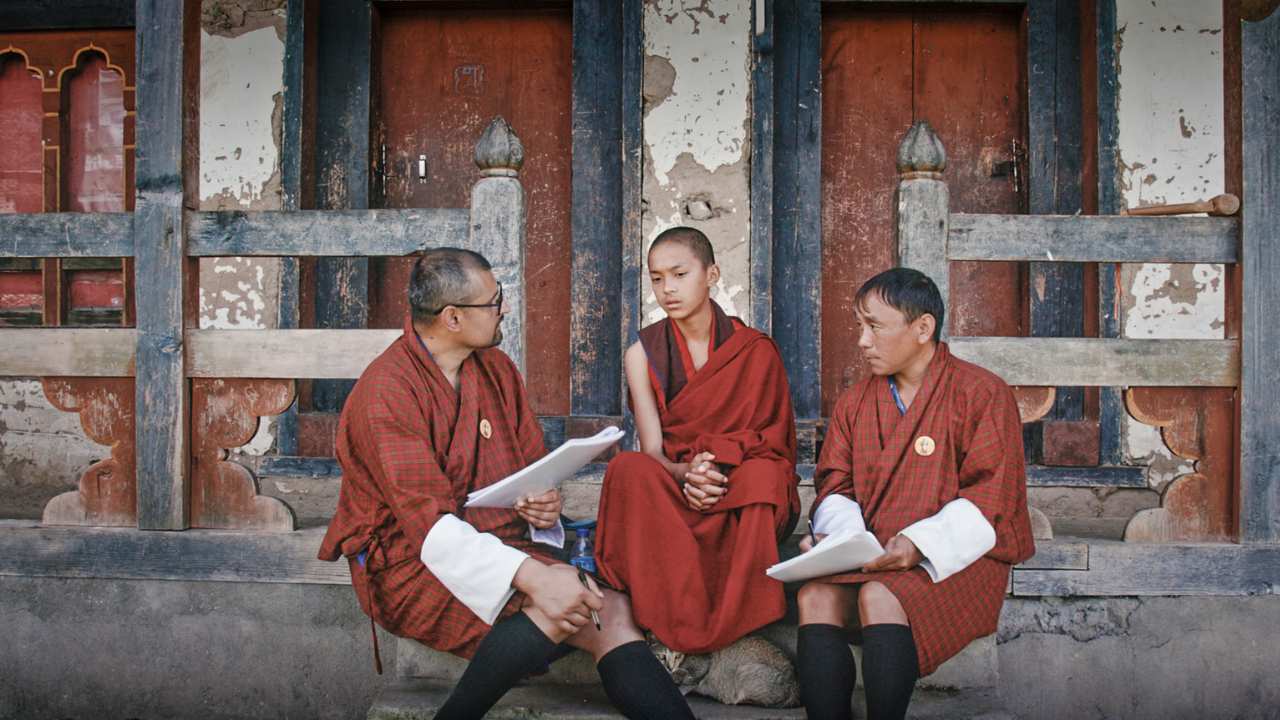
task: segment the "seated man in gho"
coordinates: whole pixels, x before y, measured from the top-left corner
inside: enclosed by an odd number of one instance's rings
[[[648,268],[653,290],[667,317],[640,330],[639,341],[627,350],[623,359],[641,452],[622,452],[608,464],[600,500],[597,559],[602,579],[629,594],[637,623],[652,632],[665,646],[682,653],[705,653],[724,648],[745,635],[784,616],[783,586],[763,572],[778,560],[778,540],[791,532],[798,518],[795,425],[787,379],[778,349],[770,338],[727,315],[709,294],[720,276],[711,244],[702,232],[682,226],[661,233],[649,248]]]
[[[974,639],[995,632],[1012,566],[1035,553],[1027,507],[1020,416],[1011,389],[993,373],[952,356],[939,336],[945,314],[938,288],[928,277],[910,268],[895,268],[871,278],[854,295],[860,345],[873,373],[842,394],[834,408],[815,475],[817,493],[810,525],[817,542],[832,532],[868,529],[886,549],[884,555],[858,570],[811,581],[800,589],[797,661],[802,700],[811,719],[850,718],[855,669],[846,630],[860,626],[867,718],[904,718],[917,678],[929,674]],[[800,548],[808,552],[814,540],[806,537]]]
[[[472,660],[437,718],[480,718],[518,681],[547,667],[563,642],[593,654],[608,697],[624,715],[634,718],[689,718],[693,715],[669,675],[648,649],[624,595],[581,582],[576,570],[553,559],[552,550],[563,545],[558,491],[522,501],[514,509],[464,508],[467,493],[500,480],[545,455],[540,425],[530,407],[519,371],[498,346],[505,312],[502,293],[485,258],[468,250],[443,248],[426,251],[414,265],[409,287],[410,312],[401,337],[365,370],[344,406],[338,427],[337,454],[344,473],[339,504],[319,552],[320,560],[349,559],[353,585],[362,610],[387,631]],[[602,623],[599,630],[590,619],[594,610]]]

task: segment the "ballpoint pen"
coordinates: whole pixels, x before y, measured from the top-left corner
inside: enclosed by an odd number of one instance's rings
[[[601,630],[602,629],[600,620],[597,611],[593,609],[590,609],[590,616],[597,630]],[[586,576],[582,569],[578,567],[578,576],[583,586],[590,590],[590,586]]]

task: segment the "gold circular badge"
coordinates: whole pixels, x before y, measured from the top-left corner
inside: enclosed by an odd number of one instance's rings
[[[936,448],[936,443],[932,438],[926,435],[921,435],[915,442],[914,449],[918,455],[925,457],[932,455]]]
[[[479,431],[483,438],[488,439],[492,437],[492,427],[490,422],[486,419],[481,419],[479,426]]]

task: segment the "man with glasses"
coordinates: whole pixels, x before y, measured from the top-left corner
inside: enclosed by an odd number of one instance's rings
[[[344,473],[340,501],[319,553],[320,560],[348,559],[361,610],[390,632],[472,660],[437,718],[481,718],[518,680],[543,669],[559,654],[561,642],[592,653],[608,696],[625,716],[639,718],[693,717],[677,688],[643,641],[625,596],[581,581],[576,570],[551,558],[551,548],[564,545],[558,491],[522,501],[513,509],[463,508],[467,493],[498,481],[545,455],[540,426],[529,405],[518,369],[498,347],[505,309],[501,290],[485,257],[466,249],[442,248],[426,251],[416,263],[408,287],[411,310],[402,336],[364,371],[343,409],[337,433],[337,454]],[[599,628],[590,620],[593,610],[601,618]]]

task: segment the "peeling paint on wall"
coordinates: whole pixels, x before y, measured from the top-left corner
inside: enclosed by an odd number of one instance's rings
[[[80,475],[93,463],[109,454],[109,450],[87,438],[81,426],[79,414],[59,411],[46,398],[39,380],[13,378],[0,383],[0,518],[39,518],[47,501],[58,493],[76,489]]]
[[[712,295],[728,312],[750,322],[750,174],[751,0],[646,0],[644,11],[644,137],[643,226],[647,246],[661,231],[681,224],[696,227],[710,238],[723,276]],[[646,324],[664,316],[645,280],[643,291]]]
[[[1193,201],[1224,192],[1224,106],[1221,4],[1191,0],[1117,0],[1119,107],[1118,168],[1126,204],[1134,206]],[[1121,268],[1121,323],[1123,336],[1137,338],[1223,338],[1225,297],[1222,265],[1125,264]],[[1126,462],[1148,466],[1148,484],[1157,488],[1193,468],[1190,463],[1173,455],[1164,445],[1158,430],[1128,418],[1123,446]]]

